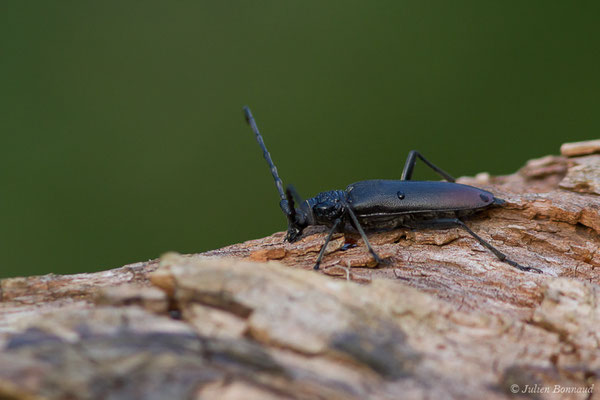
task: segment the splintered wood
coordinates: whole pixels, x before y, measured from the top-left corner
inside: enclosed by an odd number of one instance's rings
[[[520,264],[541,269],[543,274],[523,272],[499,261],[468,234],[460,229],[413,231],[400,229],[369,234],[370,241],[386,262],[376,267],[358,234],[336,234],[328,246],[320,272],[311,270],[327,232],[314,226],[296,244],[284,243],[284,232],[198,255],[165,254],[161,259],[92,274],[14,278],[0,281],[0,398],[19,399],[389,399],[455,398],[460,399],[507,399],[519,395],[545,399],[589,399],[598,397],[600,366],[600,158],[598,141],[563,145],[562,154],[531,161],[514,175],[495,177],[484,174],[458,181],[488,190],[507,202],[465,221],[470,228]]]

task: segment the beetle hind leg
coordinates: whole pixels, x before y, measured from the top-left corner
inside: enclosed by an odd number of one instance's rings
[[[472,236],[481,244],[492,252],[499,260],[508,264],[520,270],[530,272],[543,273],[543,271],[537,268],[523,266],[514,261],[510,259],[503,253],[487,242],[470,229],[464,222],[459,219],[455,219],[455,223],[466,231]]]
[[[414,167],[416,163],[417,158],[423,162],[434,171],[442,177],[447,181],[451,182],[455,182],[455,178],[429,161],[424,157],[417,151],[414,150],[410,151],[406,160],[405,164],[400,180],[411,180]]]
[[[510,259],[504,254],[471,230],[464,222],[457,218],[441,218],[436,220],[425,221],[419,224],[418,227],[423,228],[444,228],[454,226],[458,226],[462,228],[474,238],[482,245],[492,252],[499,260],[508,264],[517,269],[528,272],[544,273],[543,271],[537,268],[523,266]]]

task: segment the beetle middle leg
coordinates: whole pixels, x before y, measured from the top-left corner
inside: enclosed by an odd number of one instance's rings
[[[492,252],[499,260],[508,264],[522,271],[530,271],[538,273],[543,273],[543,271],[537,268],[523,266],[512,260],[478,235],[469,228],[464,222],[457,218],[441,218],[422,222],[415,226],[422,228],[442,228],[454,226],[458,226],[466,231],[482,245]]]
[[[405,164],[400,180],[411,180],[414,167],[416,163],[417,158],[424,162],[428,166],[447,181],[450,182],[455,182],[455,178],[435,165],[429,161],[424,157],[417,151],[411,150],[408,155]]]
[[[366,245],[370,253],[371,253],[375,260],[377,264],[381,264],[381,260],[380,258],[374,250],[371,245],[361,225],[356,216],[350,207],[347,207],[346,209],[352,220],[354,227],[357,229]]]
[[[366,234],[356,216],[349,206],[346,209],[346,213],[350,215],[353,225],[358,231],[366,245],[369,251],[375,259],[377,265],[382,262],[380,257],[377,254],[372,247],[368,239]],[[330,241],[333,234],[341,223],[342,223],[343,219],[341,217],[336,219],[326,239],[324,244],[321,249],[314,268],[316,270],[318,270],[323,257],[327,246]]]

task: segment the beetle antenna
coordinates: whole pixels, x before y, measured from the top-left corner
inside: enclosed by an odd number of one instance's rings
[[[283,185],[281,180],[278,174],[277,169],[272,160],[270,154],[267,149],[265,145],[262,137],[257,127],[256,123],[252,114],[248,106],[243,106],[246,121],[250,126],[255,134],[257,142],[263,151],[263,155],[269,166],[273,177],[275,181],[275,184],[279,193],[281,201],[286,201],[287,199],[286,195],[283,189]]]

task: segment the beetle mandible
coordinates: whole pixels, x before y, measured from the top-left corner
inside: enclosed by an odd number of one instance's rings
[[[416,229],[423,228],[434,228],[459,227],[463,229],[489,250],[500,260],[520,270],[542,273],[538,268],[522,266],[505,255],[470,229],[460,218],[470,215],[495,205],[502,205],[504,201],[495,197],[492,193],[475,187],[456,183],[453,177],[429,161],[417,151],[413,150],[409,152],[400,180],[367,180],[351,184],[344,190],[335,190],[319,193],[314,197],[303,201],[291,185],[285,189],[249,108],[243,107],[246,120],[255,134],[256,139],[271,170],[280,198],[280,206],[288,221],[288,229],[285,241],[296,242],[308,225],[323,225],[331,227],[313,268],[318,270],[327,246],[335,231],[346,231],[347,224],[353,226],[359,233],[377,264],[381,263],[381,259],[372,247],[364,230],[390,229],[401,227]],[[417,158],[447,181],[411,181],[412,175]],[[299,207],[295,208],[295,201],[299,203]]]

